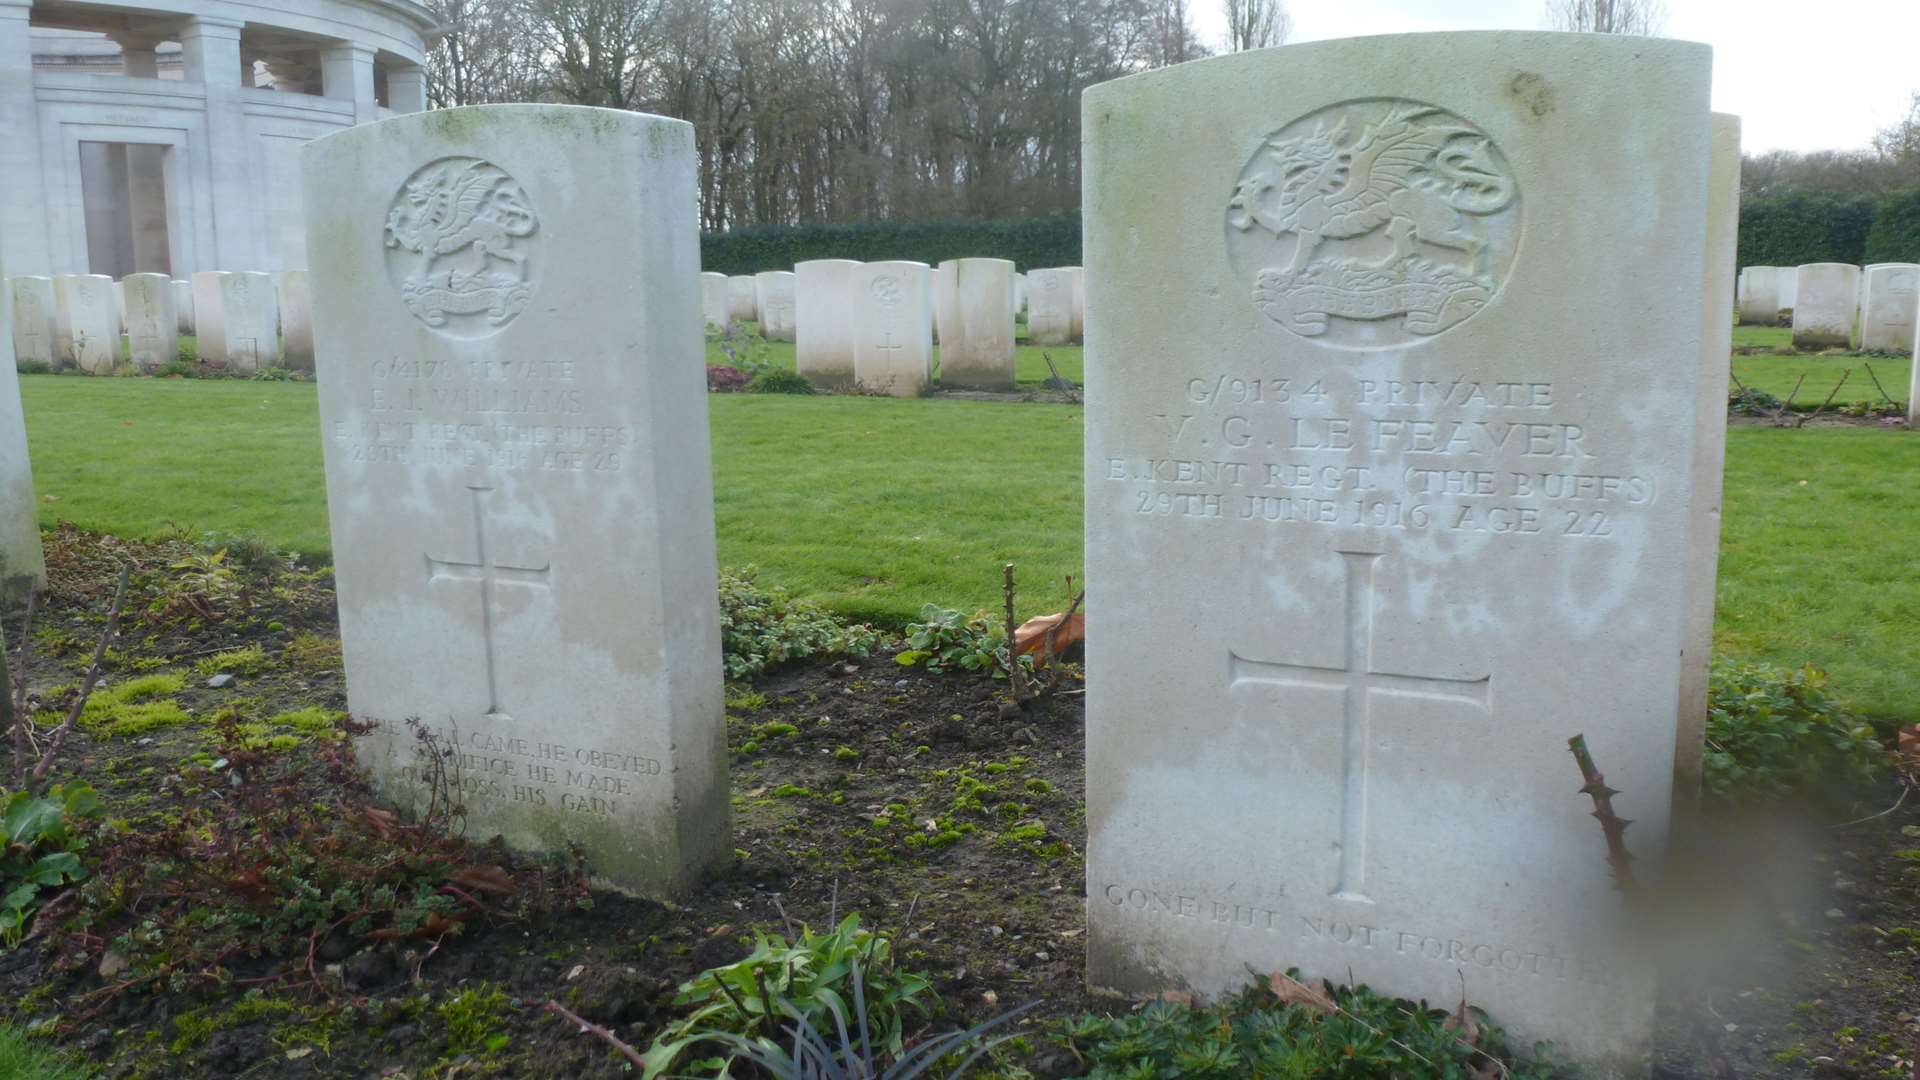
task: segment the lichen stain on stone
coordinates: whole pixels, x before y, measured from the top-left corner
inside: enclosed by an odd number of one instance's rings
[[[1507,94],[1525,107],[1535,119],[1543,118],[1555,111],[1556,106],[1554,90],[1544,77],[1535,73],[1523,72],[1514,76],[1507,86]]]

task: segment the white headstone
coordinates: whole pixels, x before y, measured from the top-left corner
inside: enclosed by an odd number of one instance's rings
[[[278,302],[282,331],[284,357],[283,366],[292,371],[310,372],[314,370],[314,337],[310,277],[309,271],[304,269],[282,270],[277,276]]]
[[[68,350],[60,360],[91,374],[111,374],[119,360],[121,339],[112,278],[105,275],[56,275],[53,283],[60,327],[67,336]]]
[[[196,325],[195,333],[197,358],[202,362],[223,364],[226,360],[225,329],[222,282],[231,274],[227,271],[201,271],[193,274],[191,279]]]
[[[925,264],[908,260],[859,264],[851,274],[850,303],[853,315],[855,381],[862,389],[901,397],[920,396],[928,390],[931,374],[932,346],[932,294],[931,271]]]
[[[1743,325],[1778,325],[1781,306],[1779,302],[1779,288],[1780,268],[1769,266],[1748,266],[1742,272],[1743,290],[1741,294],[1739,318]]]
[[[1014,276],[1014,300],[1016,313],[1024,312],[1028,309],[1029,299],[1029,282],[1027,273],[1016,272]]]
[[[966,258],[941,262],[942,287],[952,291],[951,310],[943,323],[939,357],[942,387],[1010,391],[1015,385],[1015,337],[1011,295],[1013,263],[1003,259]]]
[[[630,112],[560,106],[504,105],[430,111],[354,128],[313,142],[303,152],[325,462],[349,706],[357,717],[383,723],[359,748],[381,790],[398,801],[424,801],[407,717],[422,717],[460,754],[469,835],[500,835],[517,848],[557,851],[578,843],[598,876],[653,896],[685,890],[702,867],[728,857],[728,794],[710,458],[701,347],[693,128],[684,122]],[[426,211],[478,187],[487,197],[463,212],[459,245]]]
[[[1603,1076],[1644,1075],[1652,1033],[1654,972],[1634,913],[1612,886],[1603,838],[1567,744],[1581,733],[1605,772],[1643,874],[1656,872],[1668,829],[1682,651],[1686,644],[1695,413],[1701,363],[1709,150],[1709,49],[1690,43],[1606,35],[1455,33],[1334,40],[1202,60],[1089,88],[1084,100],[1088,336],[1086,435],[1088,962],[1092,987],[1145,995],[1176,987],[1213,997],[1287,967],[1397,996],[1482,1005],[1523,1045],[1549,1039]],[[1380,215],[1342,218],[1344,205],[1377,205]]]
[[[276,284],[273,274],[261,272],[233,272],[219,282],[225,360],[228,371],[240,374],[252,374],[278,365],[279,346],[278,333],[279,319]]]
[[[1795,267],[1777,267],[1776,293],[1780,309],[1790,311],[1796,307],[1799,290],[1799,269]]]
[[[0,617],[10,618],[12,605],[23,598],[27,589],[45,587],[46,578],[26,436],[13,348],[15,303],[0,303]],[[19,281],[37,279],[15,279],[16,292]]]
[[[1712,656],[1732,342],[1733,330],[1724,308],[1724,298],[1731,283],[1737,250],[1741,160],[1739,117],[1715,113],[1712,118],[1701,352],[1695,414],[1695,444],[1693,461],[1686,640],[1682,657],[1674,778],[1676,813],[1688,813],[1698,802],[1703,776],[1702,756],[1709,711],[1708,679]]]
[[[852,289],[854,273],[862,264],[853,260],[826,259],[798,262],[793,273],[794,327],[797,372],[819,387],[839,387],[853,384],[854,377]]]
[[[190,281],[176,279],[171,282],[178,319],[178,333],[192,335],[195,331],[194,305],[192,285]]]
[[[125,284],[124,279],[112,282],[117,322],[117,328],[124,334],[127,330]]]
[[[723,328],[730,322],[728,280],[727,275],[704,271],[700,276],[700,294],[702,317],[706,325]]]
[[[1033,270],[1029,276],[1028,341],[1037,345],[1064,345],[1073,339],[1075,282],[1073,272],[1066,268]]]
[[[1850,344],[1861,269],[1856,265],[1836,263],[1816,263],[1798,267],[1795,276],[1797,294],[1792,307],[1792,342],[1797,349],[1845,348]]]
[[[165,274],[142,273],[130,275],[122,281],[125,296],[129,358],[135,369],[148,374],[162,365],[178,359],[178,315],[175,309],[172,279]]]
[[[1864,350],[1904,351],[1910,348],[1920,319],[1920,265],[1908,263],[1879,264],[1866,268],[1861,286],[1862,293],[1860,335],[1860,348]]]
[[[51,278],[38,276],[22,276],[9,279],[11,286],[11,342],[18,360],[52,364],[56,362],[55,339],[56,309]]]
[[[795,274],[791,271],[765,271],[755,275],[757,308],[760,314],[760,334],[768,341],[795,341]]]
[[[946,271],[949,262],[944,262],[930,270],[930,284],[933,315],[933,335],[935,342],[944,345],[945,325],[954,318],[955,293],[953,276]]]
[[[759,320],[756,283],[753,275],[737,275],[728,277],[729,314],[732,320],[738,322],[755,322]]]
[[[1083,341],[1085,336],[1086,290],[1086,273],[1083,267],[1067,267],[1072,277],[1074,290],[1073,295],[1072,338],[1076,341]]]

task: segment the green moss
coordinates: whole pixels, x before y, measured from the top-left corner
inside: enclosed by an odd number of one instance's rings
[[[224,651],[196,662],[195,667],[200,674],[210,676],[226,673],[248,676],[256,675],[271,667],[271,662],[260,645],[256,643],[241,648]]]
[[[184,678],[176,674],[145,675],[116,685],[96,689],[83,709],[79,721],[80,728],[95,734],[126,737],[187,722],[191,717],[169,696],[179,691],[184,684]]]
[[[480,1057],[499,1052],[509,1043],[509,1035],[501,1029],[509,1004],[505,991],[490,983],[482,983],[465,990],[439,1005],[435,1011],[446,1025],[446,1053],[450,1056],[466,1055]]]

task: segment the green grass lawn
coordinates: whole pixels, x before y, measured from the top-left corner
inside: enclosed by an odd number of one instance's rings
[[[1795,390],[1796,383],[1803,374],[1806,378],[1793,400],[1796,405],[1818,406],[1839,383],[1841,388],[1834,398],[1835,405],[1852,402],[1883,402],[1880,391],[1873,385],[1875,377],[1890,398],[1904,404],[1908,398],[1911,363],[1907,357],[1822,356],[1811,354],[1733,356],[1732,374],[1747,387],[1769,393],[1785,401]],[[1735,348],[1765,348],[1791,352],[1790,328],[1761,327],[1735,327]]]
[[[1064,574],[1080,574],[1081,409],[1066,406],[993,402],[711,394],[718,541],[723,565],[759,565],[763,577],[857,617],[898,625],[929,601],[966,609],[998,605],[1000,564],[1012,560],[1022,568],[1023,614],[1065,603]],[[1809,662],[1828,669],[1843,697],[1870,715],[1910,723],[1920,719],[1920,504],[1911,491],[1920,470],[1920,433],[1866,427],[1783,429],[1739,425],[1730,432],[1718,634],[1722,653],[1790,665]],[[44,526],[60,520],[124,535],[151,535],[167,529],[259,534],[273,544],[323,559],[328,542],[312,384],[26,376],[21,379]]]

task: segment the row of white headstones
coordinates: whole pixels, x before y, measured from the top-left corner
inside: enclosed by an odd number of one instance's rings
[[[195,335],[198,360],[225,365],[227,370],[246,375],[277,366],[306,371],[314,369],[313,328],[307,270],[290,270],[277,273],[211,271],[196,273],[189,282],[156,273],[136,273],[118,281],[102,274],[7,277],[0,297],[11,309],[11,342],[17,361],[75,368],[93,374],[112,374],[124,364],[146,374],[178,359],[180,335]]]
[[[1079,266],[1018,272],[1011,261],[994,258],[960,258],[932,266],[912,261],[809,260],[789,270],[730,276],[714,272],[700,274],[701,315],[711,328],[753,320],[766,340],[795,342],[796,371],[820,387],[852,387],[899,396],[917,396],[930,388],[937,342],[940,384],[945,388],[1011,390],[1015,383],[1017,323],[1020,311],[1028,314],[1028,342],[1039,346],[1079,341],[1084,324],[1084,274]]]
[[[1863,267],[1839,263],[1815,263],[1796,267],[1748,266],[1740,271],[1735,299],[1742,324],[1771,325],[1781,322],[1782,312],[1789,312],[1795,346],[1803,348],[1855,347],[1865,350],[1906,352],[1912,349],[1920,326],[1920,263],[1874,263]]]
[[[1213,58],[1090,88],[1085,94],[1085,437],[1088,983],[1104,992],[1225,994],[1256,972],[1298,970],[1438,1003],[1465,995],[1500,1018],[1519,1046],[1550,1039],[1601,1076],[1645,1075],[1662,942],[1619,892],[1566,746],[1580,732],[1604,768],[1644,877],[1657,876],[1672,817],[1698,783],[1718,543],[1740,158],[1738,119],[1709,114],[1710,49],[1688,43],[1569,34],[1465,33],[1329,41]],[[594,109],[512,104],[414,114],[328,136],[303,150],[328,507],[350,710],[381,726],[358,747],[386,798],[422,802],[437,775],[402,721],[417,717],[452,746],[470,829],[534,851],[579,844],[605,881],[650,895],[680,893],[732,852],[707,400],[691,355],[702,347],[694,130],[678,120]],[[0,410],[0,524],[33,517],[13,392]],[[845,271],[868,296],[906,294],[915,334],[932,319],[928,268],[873,263]],[[903,471],[990,447],[928,447],[901,441]],[[1011,322],[1011,270],[992,269],[991,322]]]

